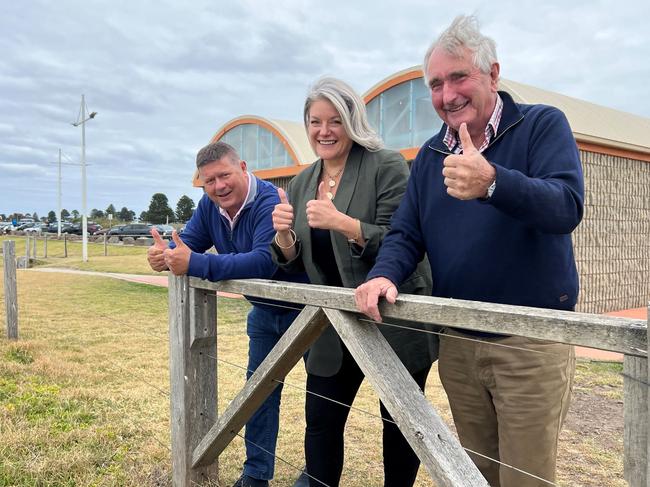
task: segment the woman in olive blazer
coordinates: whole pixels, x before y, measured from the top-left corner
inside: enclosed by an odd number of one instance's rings
[[[383,237],[388,230],[390,219],[406,189],[408,170],[405,160],[398,152],[381,149],[381,141],[368,124],[363,100],[346,84],[333,78],[323,78],[315,84],[305,104],[305,124],[310,142],[319,159],[290,182],[286,192],[279,190],[281,202],[273,211],[273,223],[277,233],[271,250],[277,264],[288,272],[307,272],[311,283],[355,288],[363,282],[374,263]],[[349,409],[322,399],[316,395],[329,397],[345,404],[351,404],[363,378],[362,373],[333,328],[329,325],[310,349],[306,363],[308,375],[307,390],[318,395],[308,394],[306,408],[307,423],[305,446],[308,474],[331,486],[338,485],[343,463],[343,432]],[[390,326],[380,326],[380,330],[422,389],[430,367],[437,356],[437,340],[434,335]],[[394,423],[384,422],[385,486],[408,486],[413,484],[420,463]],[[400,289],[401,293],[429,295],[432,287],[429,267],[424,261]],[[389,419],[388,413],[382,405],[382,417]],[[408,323],[411,328],[424,326]]]

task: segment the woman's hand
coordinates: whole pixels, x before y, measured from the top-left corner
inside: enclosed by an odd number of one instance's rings
[[[280,203],[276,205],[272,213],[273,228],[280,234],[289,233],[289,231],[293,226],[293,206],[289,203],[285,192],[282,188],[278,188],[278,194],[280,198]]]
[[[280,203],[276,205],[272,213],[272,218],[273,226],[276,231],[275,242],[281,248],[283,253],[287,259],[291,259],[295,254],[295,234],[292,235],[292,231],[294,214],[292,205],[289,203],[285,192],[282,188],[278,188],[278,195],[280,199]]]
[[[341,213],[336,208],[326,193],[325,184],[321,181],[318,187],[318,199],[308,201],[306,205],[306,213],[308,225],[313,228],[332,230],[339,230]]]

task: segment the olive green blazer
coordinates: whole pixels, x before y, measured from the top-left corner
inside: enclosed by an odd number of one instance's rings
[[[363,282],[374,263],[384,236],[389,229],[390,220],[405,191],[409,172],[405,160],[398,152],[387,150],[371,152],[356,144],[352,145],[333,203],[339,211],[360,220],[363,236],[366,241],[365,248],[349,243],[343,234],[331,230],[331,241],[337,266],[344,288],[355,288]],[[313,260],[312,254],[311,231],[306,218],[306,202],[316,198],[323,161],[319,159],[294,178],[289,184],[287,190],[288,198],[294,209],[294,228],[297,238],[296,246],[297,256],[290,261],[286,261],[280,249],[273,242],[271,249],[274,261],[287,272],[306,272],[312,284],[325,285],[323,272]],[[380,330],[411,372],[416,372],[430,365],[437,356],[437,336],[430,334],[410,331],[387,326],[380,326]],[[342,352],[340,338],[330,325],[311,348],[307,360],[307,371],[313,374],[327,377],[335,374],[341,366]],[[430,295],[432,283],[429,265],[425,259],[410,278],[400,288],[401,293]],[[409,323],[405,326],[422,328],[421,324]]]

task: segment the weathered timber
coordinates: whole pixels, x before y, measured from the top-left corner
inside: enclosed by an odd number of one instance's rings
[[[193,452],[193,466],[198,467],[213,461],[220,454],[246,423],[264,401],[278,385],[278,380],[283,380],[286,375],[302,357],[305,352],[321,334],[323,330],[329,323],[320,308],[307,306],[301,312],[291,326],[282,337],[246,383],[244,387],[231,402],[215,424]]]
[[[204,485],[218,480],[218,466],[216,462],[193,469],[191,463],[192,452],[201,439],[209,430],[217,417],[216,332],[216,297],[214,292],[189,287],[188,277],[177,277],[169,274],[169,331],[170,353],[170,410],[172,457],[172,484],[177,487],[188,487],[192,485]]]
[[[648,359],[636,357],[624,356],[624,475],[630,487],[647,487],[648,475],[647,469],[648,459]]]
[[[487,482],[461,446],[420,390],[418,386],[394,352],[375,324],[358,321],[355,315],[332,309],[324,309],[325,313],[395,422],[438,486],[445,487],[455,487],[488,486]]]
[[[68,257],[67,244],[67,233],[64,233],[64,258],[66,258]]]
[[[33,253],[32,251],[33,257],[35,260],[37,257],[37,237],[35,234],[32,238],[33,248]]]
[[[460,328],[522,336],[618,352],[634,356],[647,357],[648,341],[646,323],[641,320],[510,305],[402,294],[394,305],[383,302],[379,305],[381,313],[387,323],[394,318]],[[342,288],[255,279],[224,281],[214,283],[191,277],[191,286],[305,304],[355,312],[354,290]]]
[[[31,252],[31,246],[30,237],[28,236],[26,237],[25,246],[25,268],[29,267],[30,256]]]
[[[13,340],[18,340],[18,317],[17,294],[16,266],[15,249],[15,241],[8,240],[3,242],[4,274],[4,293],[6,316],[7,334],[7,338]]]
[[[104,256],[108,256],[108,232],[106,232],[103,237],[104,255]]]
[[[48,237],[47,232],[44,236],[44,258],[47,258],[48,254],[47,243],[48,245]]]

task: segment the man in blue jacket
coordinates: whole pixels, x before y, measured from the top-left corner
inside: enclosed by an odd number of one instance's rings
[[[570,235],[583,216],[583,179],[578,150],[566,117],[558,110],[550,106],[517,104],[507,93],[498,91],[499,68],[494,41],[480,33],[475,17],[458,17],[427,51],[422,69],[436,111],[445,123],[439,133],[424,143],[415,160],[406,192],[366,283],[355,290],[358,310],[381,322],[376,302],[381,296],[394,303],[399,285],[426,253],[433,271],[433,296],[573,311],[578,296],[578,279]],[[554,481],[558,435],[569,404],[575,362],[573,347],[537,340],[448,328],[440,339],[439,373],[448,398],[460,440],[491,486],[516,487],[546,485]]]
[[[176,275],[187,275],[213,281],[246,278],[258,278],[296,281],[295,277],[290,278],[273,264],[269,248],[274,235],[271,214],[279,200],[277,188],[270,183],[257,178],[246,170],[246,163],[240,160],[234,148],[222,141],[207,145],[198,152],[196,162],[200,182],[205,192],[184,231],[181,238],[174,232],[173,237],[174,243],[169,247],[153,229],[155,244],[148,250],[148,259],[152,269],[158,271],[169,270]],[[274,455],[279,425],[279,410],[282,385],[280,384],[245,426],[246,458],[242,475],[233,487],[266,487],[274,472]],[[263,302],[257,301],[253,303],[247,319],[247,333],[249,337],[249,355],[247,379],[261,363],[297,316],[298,311],[269,301]],[[204,252],[213,246],[218,254]]]

